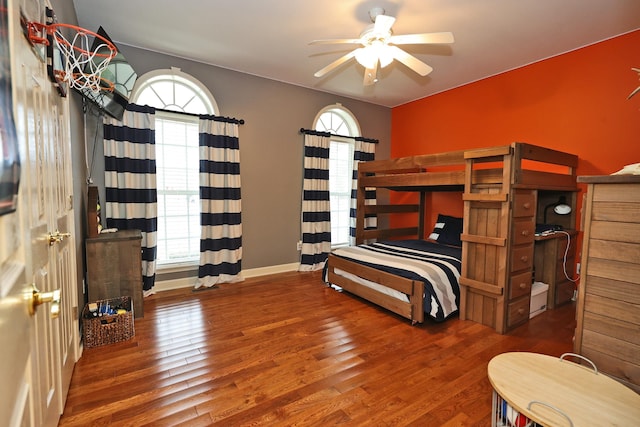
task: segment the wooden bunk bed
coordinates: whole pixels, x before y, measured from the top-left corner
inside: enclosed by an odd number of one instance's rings
[[[568,227],[575,225],[577,155],[523,143],[516,142],[509,145],[360,163],[358,172],[356,244],[403,239],[424,239],[428,235],[425,220],[427,194],[436,191],[461,191],[464,206],[458,309],[460,318],[475,321],[493,328],[500,334],[528,321],[534,253],[534,239],[536,223],[541,223],[548,203],[562,195],[574,209],[567,218],[553,218]],[[399,276],[331,253],[327,261],[326,280],[348,292],[357,295],[416,323],[423,323],[425,314],[424,281]],[[414,204],[383,204],[379,199],[376,205],[365,204],[365,192],[372,189],[419,193],[419,201]],[[375,215],[383,219],[396,214],[417,214],[417,225],[410,227],[391,228],[393,221],[378,221],[385,226],[369,230],[364,229],[365,217]],[[405,301],[391,296],[362,282],[373,282],[407,295]]]

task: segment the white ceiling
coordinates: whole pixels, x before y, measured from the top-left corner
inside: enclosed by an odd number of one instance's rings
[[[155,0],[151,2],[130,0],[74,0],[79,25],[93,31],[101,25],[117,45],[129,45],[314,89],[390,107],[399,105],[607,39],[640,28],[640,0],[317,0]],[[320,80],[312,74],[357,46],[351,45],[308,45],[311,40],[333,38],[357,38],[370,21],[368,11],[374,7],[383,7],[387,14],[396,17],[393,34],[406,34],[451,31],[456,39],[453,45],[407,45],[404,49],[435,69],[431,74],[422,78],[397,61],[379,72],[380,81],[371,87],[362,85],[364,68],[352,60]]]

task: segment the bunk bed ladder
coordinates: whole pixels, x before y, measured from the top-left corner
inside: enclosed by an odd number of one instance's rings
[[[499,334],[505,332],[507,274],[509,258],[508,247],[510,224],[510,193],[513,170],[513,155],[514,149],[511,145],[484,149],[465,151],[465,180],[463,197],[464,209],[464,224],[462,237],[462,257],[463,261],[460,282],[460,318],[475,321],[496,329]],[[497,167],[491,163],[498,163]]]

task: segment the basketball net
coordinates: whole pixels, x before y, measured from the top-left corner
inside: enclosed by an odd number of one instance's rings
[[[102,73],[107,67],[113,57],[117,54],[117,50],[113,43],[101,36],[84,28],[68,24],[57,23],[46,25],[35,22],[29,22],[29,39],[34,43],[49,45],[52,38],[62,58],[63,70],[55,70],[56,75],[71,87],[80,91],[88,90],[95,94],[104,91],[113,91],[114,83],[102,77]],[[61,28],[67,28],[73,36],[68,38],[62,34]],[[93,40],[100,40],[99,44],[92,50]],[[41,37],[43,32],[50,36],[49,38]]]

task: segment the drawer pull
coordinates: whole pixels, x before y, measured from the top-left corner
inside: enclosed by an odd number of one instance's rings
[[[524,256],[521,256],[520,260],[524,263],[526,263],[528,260],[529,259],[527,255],[522,255]]]
[[[523,208],[525,209],[529,209],[531,208],[531,204],[530,202],[527,202],[523,203]]]
[[[522,282],[521,282],[519,286],[520,289],[525,289],[527,285],[526,283]]]
[[[524,308],[519,308],[517,311],[519,315],[523,315],[525,311]]]
[[[529,230],[522,230],[521,233],[521,235],[526,237],[527,236],[529,235]]]

